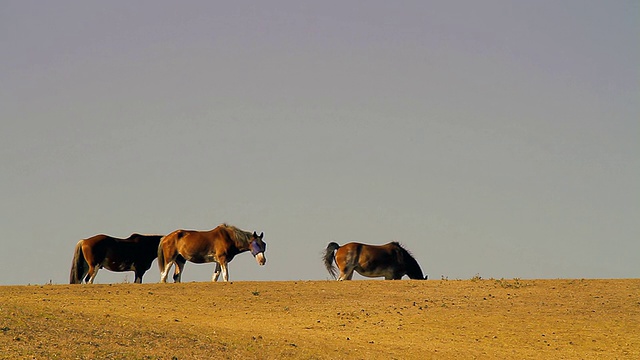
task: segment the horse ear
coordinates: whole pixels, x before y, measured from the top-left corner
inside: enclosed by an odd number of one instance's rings
[[[258,236],[256,232],[254,231],[252,235],[254,238],[257,238]]]
[[[264,234],[262,231],[259,237],[261,239],[262,239]]]

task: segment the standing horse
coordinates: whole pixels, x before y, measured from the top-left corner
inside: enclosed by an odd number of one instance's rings
[[[397,242],[393,242],[383,245],[370,245],[354,242],[346,244],[342,246],[334,242],[330,242],[325,250],[323,258],[325,266],[330,274],[338,280],[351,280],[354,270],[366,277],[383,277],[387,280],[399,280],[405,275],[412,279],[424,280],[423,274],[419,265],[412,255]],[[337,278],[336,269],[333,263],[334,261],[340,271],[340,276]]]
[[[104,268],[115,272],[135,271],[135,283],[142,283],[142,278],[144,274],[151,266],[152,261],[157,257],[157,249],[162,235],[147,235],[133,234],[125,239],[117,238],[101,234],[79,241],[75,248],[70,277],[70,284],[80,284],[83,280],[88,283],[93,283],[99,269]]]
[[[259,235],[241,230],[233,226],[223,224],[210,231],[177,230],[163,237],[158,248],[158,263],[161,273],[161,282],[166,282],[171,265],[176,264],[173,278],[175,282],[180,282],[183,269],[187,260],[196,263],[202,263],[217,262],[212,278],[213,282],[217,281],[221,270],[224,282],[228,282],[228,263],[238,254],[250,250],[260,266],[266,263],[265,255],[266,245],[263,241],[263,232]]]

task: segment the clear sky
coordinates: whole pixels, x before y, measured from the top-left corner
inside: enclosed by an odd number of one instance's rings
[[[624,278],[640,276],[640,3],[636,1],[300,1],[108,1],[1,1],[0,15],[0,284],[67,283],[75,242],[101,232],[124,238],[133,232],[165,234],[179,228],[209,230],[223,222],[265,233],[267,265],[260,268],[248,252],[230,263],[230,280],[316,280],[329,278],[319,256],[329,241],[381,244],[394,240],[405,244],[431,278],[468,279],[478,274],[484,278]],[[182,281],[209,281],[214,265],[187,264]],[[133,281],[133,274],[102,271],[96,283]],[[144,281],[157,282],[160,274],[154,262]]]

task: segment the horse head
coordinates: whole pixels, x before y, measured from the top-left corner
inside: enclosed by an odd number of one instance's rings
[[[250,245],[250,250],[252,254],[256,259],[259,265],[265,265],[266,262],[266,258],[264,254],[266,250],[266,244],[263,240],[263,232],[259,235],[254,231],[252,235],[252,239]]]

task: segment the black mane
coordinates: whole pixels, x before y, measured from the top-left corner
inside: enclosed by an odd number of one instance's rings
[[[419,280],[423,280],[424,276],[422,271],[418,263],[409,251],[405,249],[402,245],[397,242],[392,242],[397,245],[400,251],[400,255],[398,260],[405,268],[406,273],[409,278]]]

